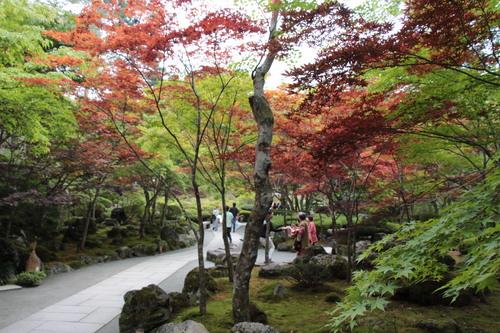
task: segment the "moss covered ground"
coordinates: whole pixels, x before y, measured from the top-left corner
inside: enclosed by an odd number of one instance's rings
[[[255,267],[251,282],[251,300],[255,302],[259,308],[267,314],[268,324],[283,333],[326,333],[331,331],[327,326],[331,317],[328,313],[335,307],[335,300],[343,296],[343,290],[348,286],[345,282],[337,280],[313,289],[300,290],[293,286],[292,282],[280,279],[265,279],[257,277],[259,267]],[[498,333],[500,329],[498,322],[498,315],[500,308],[500,289],[487,297],[487,303],[482,303],[476,298],[471,305],[461,307],[443,306],[421,306],[404,302],[393,301],[385,312],[374,312],[363,318],[353,332],[358,333],[365,332],[382,333],[414,333],[430,332],[416,326],[417,324],[430,319],[434,320],[453,319],[459,326],[462,333]],[[198,307],[187,308],[175,315],[173,322],[179,322],[189,319],[203,323],[210,333],[227,333],[233,325],[231,311],[231,299],[232,287],[226,278],[218,278],[219,292],[210,296],[207,306],[208,315],[200,316]],[[279,283],[283,284],[288,292],[284,297],[273,296],[274,289]]]

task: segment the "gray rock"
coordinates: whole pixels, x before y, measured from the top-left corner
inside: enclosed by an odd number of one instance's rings
[[[164,290],[153,284],[138,290],[134,290],[127,292],[124,296],[125,303],[122,310],[119,320],[120,333],[131,333],[136,332],[136,329],[141,328],[147,332],[166,323],[170,318],[172,310],[170,296]]]
[[[347,260],[340,256],[328,254],[323,254],[312,257],[309,261],[323,266],[329,270],[331,276],[335,277],[339,279],[345,279],[347,275]]]
[[[161,326],[154,331],[156,333],[209,333],[209,331],[200,323],[190,320],[188,320],[181,323],[169,323]]]
[[[182,292],[186,294],[196,292],[199,290],[199,271],[198,266],[189,272],[184,280],[184,284]],[[205,269],[206,275],[205,273],[206,281],[206,287],[207,291],[211,292],[215,292],[217,289],[217,284],[213,277],[208,273],[207,269]]]
[[[224,249],[218,248],[220,249],[211,250],[207,251],[206,260],[209,261],[214,262],[216,266],[217,265],[226,265],[226,254]],[[239,258],[239,252],[234,251],[230,251],[233,262],[237,262]]]
[[[279,331],[274,328],[274,327],[266,325],[260,323],[250,322],[242,322],[233,326],[230,332],[233,333],[279,333]]]
[[[273,295],[280,297],[283,297],[287,295],[288,293],[287,289],[280,283],[281,284],[276,285],[276,286],[273,292]]]
[[[277,263],[271,263],[269,264],[261,267],[258,274],[259,277],[268,278],[278,277],[282,276],[283,271],[287,264]]]
[[[325,249],[321,246],[319,245],[315,245],[306,248],[304,253],[294,259],[293,263],[305,263],[309,262],[311,258],[317,255],[323,254],[327,253]]]
[[[181,234],[178,236],[178,240],[180,248],[183,248],[191,246],[195,244],[196,242],[197,241],[190,236],[186,234]]]
[[[61,262],[56,262],[56,263],[48,267],[49,274],[55,274],[71,272],[73,269],[68,265]]]
[[[132,247],[133,255],[137,257],[151,256],[156,254],[156,247],[143,244],[138,244]]]
[[[293,252],[293,245],[288,243],[286,243],[282,242],[284,243],[280,243],[277,245],[277,249],[278,251],[289,252]]]
[[[131,248],[127,247],[122,247],[117,250],[116,251],[117,254],[119,258],[123,259],[130,258],[133,256],[133,251]]]
[[[80,258],[80,262],[84,265],[91,265],[95,263],[94,261],[91,257],[87,256],[83,256]]]
[[[191,303],[188,295],[178,292],[170,292],[168,294],[170,298],[170,303],[172,310],[173,313],[177,312],[182,309],[191,306]]]
[[[228,269],[226,265],[218,265],[211,267],[207,268],[208,273],[214,278],[226,277],[230,276],[229,275]]]
[[[371,244],[371,242],[367,240],[361,240],[363,241],[358,241],[356,244],[356,255],[358,255],[364,252]]]

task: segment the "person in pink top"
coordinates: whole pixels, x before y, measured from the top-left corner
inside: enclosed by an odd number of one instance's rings
[[[316,227],[313,221],[313,216],[309,215],[306,219],[306,220],[308,223],[309,242],[311,246],[315,244],[318,241]]]

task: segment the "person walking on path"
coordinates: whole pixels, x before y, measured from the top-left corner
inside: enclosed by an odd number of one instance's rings
[[[219,224],[220,220],[219,207],[217,207],[213,210],[212,214],[212,218],[213,218],[212,222],[213,228],[212,226],[212,230],[217,231],[218,229]]]
[[[275,228],[272,223],[271,220],[274,215],[273,211],[269,210],[267,215],[262,225],[260,230],[259,239],[261,243],[268,252],[264,263],[272,263],[272,257],[275,250],[275,246],[272,239],[269,235],[271,231],[276,232],[283,230],[281,227]]]
[[[318,240],[316,227],[313,221],[313,217],[314,216],[310,215],[306,218],[308,224],[308,228],[309,242],[312,247]]]
[[[237,218],[238,220],[239,211],[237,207],[236,208],[236,203],[233,203],[233,206],[228,210],[233,214],[232,225],[232,231],[235,232],[236,224]]]
[[[297,236],[293,245],[297,244],[296,250],[297,252],[297,257],[304,253],[306,248],[309,246],[309,238],[308,225],[306,219],[306,214],[301,211],[298,215],[298,226],[292,225],[291,232],[292,236]]]
[[[227,205],[226,207],[226,213],[225,211],[226,217],[226,224],[227,236],[229,240],[230,243],[232,243],[231,230],[232,230],[233,220],[233,215],[230,211],[229,207]]]

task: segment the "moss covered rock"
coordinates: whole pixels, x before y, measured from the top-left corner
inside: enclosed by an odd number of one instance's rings
[[[120,333],[131,333],[136,332],[136,329],[143,329],[147,332],[166,323],[170,318],[172,312],[170,296],[163,290],[154,284],[152,284],[139,290],[134,290],[127,292],[124,296],[125,303],[122,310],[119,320]]]
[[[196,293],[199,289],[199,268],[195,268],[189,272],[185,278],[182,293],[186,294],[191,293]],[[215,292],[217,289],[217,284],[213,277],[209,274],[208,270],[205,270],[206,274],[206,285],[207,291],[211,292]]]

